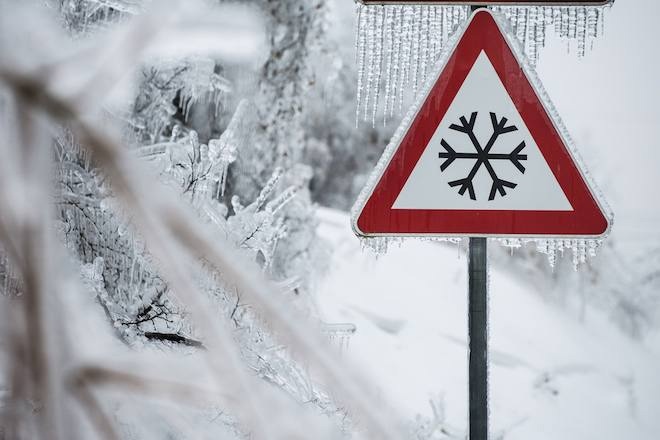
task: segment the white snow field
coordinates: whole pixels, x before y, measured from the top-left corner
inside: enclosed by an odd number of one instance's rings
[[[654,440],[660,438],[660,352],[657,335],[640,342],[623,334],[599,311],[591,308],[584,321],[543,298],[543,286],[528,285],[516,279],[510,271],[490,266],[490,427],[492,439],[521,440],[608,440]],[[466,261],[464,249],[455,246],[409,239],[376,259],[370,251],[362,251],[358,240],[350,230],[348,214],[321,208],[319,234],[334,245],[335,250],[328,276],[324,280],[319,293],[319,307],[326,322],[352,322],[358,327],[344,355],[354,358],[383,394],[406,419],[414,419],[417,414],[432,419],[430,399],[434,400],[443,423],[441,427],[449,436],[437,432],[435,438],[464,438],[467,426],[467,368]]]

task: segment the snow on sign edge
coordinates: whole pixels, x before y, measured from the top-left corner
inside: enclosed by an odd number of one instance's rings
[[[467,21],[462,24],[448,40],[426,82],[395,132],[359,194],[351,210],[351,226],[355,234],[360,237],[472,237],[561,239],[565,238],[572,239],[601,239],[608,236],[614,222],[614,214],[592,177],[586,169],[573,141],[543,85],[524,53],[519,41],[513,37],[514,33],[505,17],[499,12],[484,8],[474,11]],[[436,233],[365,233],[360,230],[357,224],[360,214],[389,165],[401,142],[412,124],[462,37],[476,15],[486,13],[494,19],[513,54],[547,114],[590,193],[607,222],[606,228],[600,235],[495,234],[472,233],[468,234]]]

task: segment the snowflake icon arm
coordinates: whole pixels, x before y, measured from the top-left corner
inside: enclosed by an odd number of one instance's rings
[[[479,155],[476,153],[457,153],[443,138],[440,143],[446,151],[438,153],[438,157],[446,159],[440,166],[441,171],[443,171],[453,163],[457,159],[478,159]]]
[[[521,161],[527,160],[527,154],[519,154],[524,149],[526,145],[525,141],[522,141],[510,154],[506,155],[505,159],[509,160],[520,172],[524,174],[525,168]],[[499,157],[494,157],[491,159],[499,159]]]
[[[448,183],[450,187],[460,186],[458,193],[461,195],[463,195],[467,189],[470,199],[476,200],[476,195],[474,190],[473,181],[473,177],[468,176],[467,178],[455,180]],[[478,166],[481,162],[477,162],[477,164],[473,170],[478,170]],[[470,173],[471,175],[476,174],[476,171]]]
[[[515,131],[518,129],[515,125],[505,126],[508,120],[506,117],[502,117],[498,122],[496,113],[490,112],[490,115],[493,131],[489,140],[485,147],[484,146],[483,152],[487,154],[492,148],[500,135]]]
[[[461,132],[467,134],[471,141],[474,147],[478,153],[483,153],[483,150],[474,132],[474,129],[478,112],[471,113],[469,122],[464,115],[459,118],[461,125],[455,124],[451,124],[449,128],[455,131]]]
[[[485,160],[484,164],[492,180],[492,184],[491,189],[488,200],[494,200],[497,191],[502,197],[506,195],[505,187],[512,188],[516,188],[517,184],[505,180],[498,177],[489,160]]]
[[[520,162],[527,160],[527,154],[519,154],[524,149],[526,145],[525,141],[522,141],[515,150],[510,153],[506,154],[498,154],[488,153],[488,160],[509,160],[520,172],[524,174],[526,167]]]
[[[525,141],[521,142],[518,147],[509,154],[505,155],[495,154],[491,154],[490,151],[500,135],[516,131],[517,127],[514,125],[506,126],[508,118],[502,117],[499,121],[495,113],[490,112],[490,116],[493,132],[483,151],[485,156],[483,162],[492,180],[492,185],[488,200],[493,201],[498,192],[502,198],[506,195],[506,188],[515,188],[518,184],[499,178],[492,165],[490,160],[503,159],[509,160],[524,174],[524,166],[519,162],[526,159],[526,155],[519,155],[520,151],[525,147]]]

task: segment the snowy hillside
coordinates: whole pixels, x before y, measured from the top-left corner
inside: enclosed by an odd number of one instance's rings
[[[660,377],[660,353],[656,344],[636,342],[624,335],[605,317],[594,309],[583,323],[557,306],[546,302],[540,294],[545,286],[524,285],[510,271],[491,266],[490,285],[491,430],[493,438],[549,440],[562,439],[657,439],[660,432]],[[424,418],[433,419],[432,401],[441,422],[433,438],[464,438],[467,420],[467,345],[466,262],[463,247],[411,240],[391,249],[377,259],[368,251],[364,251],[350,229],[347,214],[321,208],[319,234],[336,248],[328,275],[319,293],[320,308],[326,321],[355,323],[358,332],[351,338],[347,354],[356,359],[388,399],[410,420],[419,414]]]

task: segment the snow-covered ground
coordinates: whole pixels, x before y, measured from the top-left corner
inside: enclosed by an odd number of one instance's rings
[[[490,365],[491,413],[490,428],[494,438],[548,440],[617,439],[654,440],[660,438],[660,351],[655,337],[640,343],[624,335],[604,316],[594,309],[583,322],[542,297],[543,286],[523,284],[510,271],[490,267]],[[351,231],[347,214],[321,208],[319,234],[335,247],[330,269],[319,293],[319,305],[325,320],[331,322],[352,322],[358,327],[346,353],[357,361],[389,401],[409,420],[417,416],[432,417],[431,398],[444,413],[446,431],[463,436],[467,426],[466,261],[464,253],[457,246],[410,240],[375,259],[371,252],[361,250],[360,243]]]

